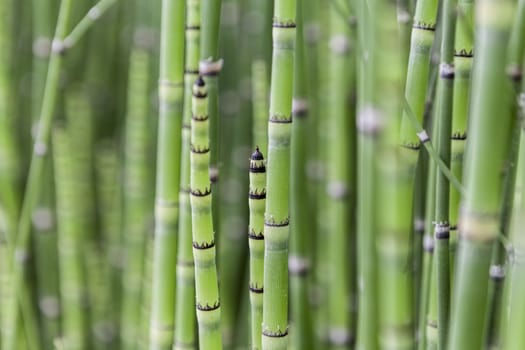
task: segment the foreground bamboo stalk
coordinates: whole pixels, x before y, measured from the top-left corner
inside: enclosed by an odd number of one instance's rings
[[[263,299],[264,259],[264,211],[266,195],[266,169],[263,155],[257,147],[250,159],[250,189],[249,196],[250,220],[248,236],[249,240],[250,256],[250,278],[249,285],[251,309],[251,349],[256,350],[261,349]]]
[[[275,4],[273,26],[273,56],[270,101],[270,111],[268,129],[268,156],[267,199],[265,211],[265,225],[264,229],[265,247],[264,280],[265,291],[263,301],[265,306],[263,310],[262,343],[262,349],[267,350],[287,349],[288,343],[288,251],[289,229],[289,197],[290,141],[292,125],[291,113],[292,101],[292,89],[294,68],[295,26],[296,4],[295,0],[277,0]]]
[[[179,209],[179,190],[181,143],[181,133],[183,93],[184,51],[184,23],[185,4],[184,0],[163,0],[162,5],[161,57],[159,77],[159,115],[157,157],[157,167],[155,213],[155,236],[154,243],[151,306],[150,349],[171,349],[173,340],[175,296],[175,274],[173,269],[176,264],[176,246]]]
[[[506,153],[510,132],[511,119],[509,113],[502,113],[508,102],[506,93],[494,94],[493,91],[509,91],[505,75],[505,51],[514,9],[513,2],[505,1],[482,0],[477,3],[476,18],[476,53],[473,76],[469,122],[469,148],[477,151],[466,153],[464,181],[466,193],[462,205],[459,226],[460,240],[453,294],[454,306],[451,316],[451,325],[448,343],[449,350],[465,350],[482,348],[485,341],[485,326],[487,319],[487,303],[488,275],[493,245],[498,235],[498,223],[502,185],[500,170],[507,156]],[[486,140],[495,140],[489,144]]]

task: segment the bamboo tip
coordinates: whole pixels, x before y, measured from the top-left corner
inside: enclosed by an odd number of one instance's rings
[[[199,76],[196,81],[195,84],[199,87],[204,87],[205,85],[204,79],[199,74]]]
[[[264,156],[263,155],[260,151],[258,146],[256,146],[256,148],[254,152],[252,154],[250,158],[255,161],[258,160],[264,160]]]

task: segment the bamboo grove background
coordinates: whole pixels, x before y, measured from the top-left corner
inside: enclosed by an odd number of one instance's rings
[[[525,41],[525,0],[152,0],[148,1],[100,0],[0,0],[0,349],[265,349],[443,350],[525,349],[525,243],[524,218],[525,144],[524,140],[525,86],[522,82]]]

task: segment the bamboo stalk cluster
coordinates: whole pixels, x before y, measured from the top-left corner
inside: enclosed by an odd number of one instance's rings
[[[381,349],[518,350],[525,348],[525,272],[524,267],[525,107],[525,0],[329,0],[162,0],[125,2],[114,0],[0,0],[0,349],[305,350]]]

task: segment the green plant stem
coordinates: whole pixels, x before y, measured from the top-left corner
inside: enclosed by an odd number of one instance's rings
[[[436,259],[437,296],[438,332],[438,350],[446,349],[450,303],[450,290],[449,243],[450,233],[449,210],[449,183],[447,177],[439,170],[436,179],[436,204],[434,236],[436,243],[435,255]],[[438,148],[439,156],[448,167],[450,160],[451,145],[450,140],[452,116],[452,105],[454,73],[453,63],[455,27],[456,23],[455,15],[456,7],[455,0],[444,0],[442,4],[442,12],[441,59],[437,93],[438,104],[436,113],[437,123]]]
[[[267,150],[268,128],[266,127],[268,106],[268,93],[269,89],[268,84],[268,66],[264,60],[254,60],[252,64],[252,69],[251,73],[252,77],[252,92],[253,96],[252,100],[253,108],[253,144],[257,145],[263,154],[266,154]]]
[[[288,251],[289,229],[289,194],[290,142],[292,127],[291,113],[292,105],[292,93],[294,66],[294,55],[296,28],[295,20],[296,10],[296,0],[277,0],[275,4],[273,26],[273,55],[268,132],[268,155],[267,198],[265,212],[265,225],[264,229],[265,245],[264,280],[265,291],[263,301],[265,306],[263,310],[262,341],[262,350],[269,350],[286,349],[288,345]]]
[[[211,184],[209,175],[210,149],[207,96],[207,92],[204,81],[200,76],[194,84],[192,105],[191,140],[191,153],[190,157],[191,169],[191,189],[190,198],[192,213],[193,252],[195,263],[195,282],[197,319],[199,327],[199,348],[205,350],[222,350],[220,323],[220,306],[216,263],[215,262],[215,240],[213,228],[211,190]]]
[[[101,0],[96,4],[95,4],[81,20],[65,38],[64,37],[63,45],[68,49],[72,48],[93,25],[99,18],[117,2],[117,0]]]
[[[157,156],[156,190],[155,211],[155,230],[151,300],[150,349],[168,349],[172,348],[175,311],[175,295],[176,274],[173,270],[176,263],[176,248],[179,208],[179,197],[181,146],[181,132],[183,100],[184,58],[184,26],[185,0],[162,0],[162,19],[160,57],[159,88],[159,114]]]
[[[293,331],[291,336],[290,345],[292,349],[310,350],[314,348],[313,335],[312,315],[308,297],[311,267],[312,262],[310,257],[313,251],[313,246],[310,242],[312,238],[311,206],[308,200],[306,169],[308,151],[307,146],[308,124],[309,115],[307,93],[307,80],[306,76],[303,17],[304,0],[300,0],[297,4],[297,16],[296,51],[294,65],[294,91],[292,105],[292,116],[294,120],[292,128],[291,151],[290,210],[290,253],[288,264],[290,283],[290,318]]]
[[[459,230],[460,238],[453,294],[454,307],[451,314],[451,322],[448,349],[453,350],[460,349],[465,350],[482,348],[485,343],[485,326],[487,319],[487,307],[488,273],[493,245],[498,235],[498,223],[503,185],[500,172],[506,158],[510,136],[511,119],[509,114],[504,112],[508,102],[508,94],[494,94],[494,91],[506,91],[511,88],[506,84],[505,69],[505,51],[514,9],[513,3],[509,1],[497,2],[490,0],[484,0],[476,3],[476,54],[472,77],[471,107],[469,115],[469,142],[465,162],[465,194],[461,210]],[[494,143],[486,143],[488,139],[494,140]]]
[[[151,198],[152,180],[152,174],[150,170],[150,127],[148,117],[148,83],[150,65],[148,52],[139,48],[134,48],[131,53],[129,78],[128,107],[125,126],[124,173],[124,201],[123,222],[124,256],[125,262],[122,282],[123,288],[121,322],[121,333],[122,345],[128,349],[136,349],[139,338],[140,315],[142,296],[142,282],[144,271],[145,246],[152,215],[152,202]]]
[[[184,82],[184,97],[182,133],[180,191],[179,195],[180,209],[180,217],[178,230],[177,279],[175,314],[175,327],[174,350],[196,349],[197,345],[196,338],[195,287],[195,269],[192,248],[192,223],[190,199],[190,158],[192,99],[192,87],[198,76],[198,67],[200,47],[200,0],[189,0],[186,4],[186,21],[185,38],[186,42]]]
[[[250,278],[249,285],[251,309],[251,349],[256,350],[261,349],[263,300],[264,258],[264,213],[266,194],[266,169],[263,155],[257,148],[250,158],[250,189],[249,196],[250,218],[249,230],[248,234],[250,253]]]

